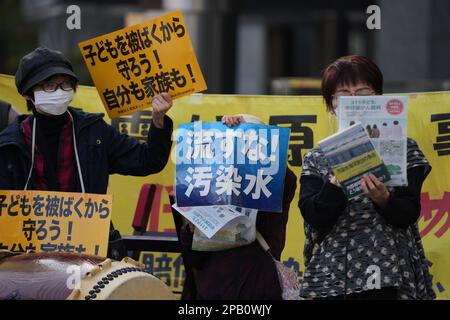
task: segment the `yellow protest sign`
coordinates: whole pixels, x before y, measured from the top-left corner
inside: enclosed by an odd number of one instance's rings
[[[114,118],[135,112],[149,107],[153,96],[163,92],[168,92],[174,99],[207,89],[207,87],[195,55],[184,20],[180,12],[176,11],[155,19],[79,43],[80,50],[105,108],[110,118]]]
[[[106,257],[112,208],[112,195],[106,195],[37,191],[6,191],[0,190],[0,249],[16,252],[24,252],[30,250],[38,252],[65,252],[89,254]]]

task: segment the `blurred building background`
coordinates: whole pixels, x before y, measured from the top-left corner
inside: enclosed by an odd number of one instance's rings
[[[344,0],[340,1],[324,0],[305,1],[291,0],[99,0],[0,0],[0,73],[14,74],[21,57],[40,44],[63,51],[72,61],[83,85],[93,85],[77,45],[77,43],[174,10],[181,10],[185,18],[193,45],[209,88],[207,93],[274,94],[319,94],[321,71],[337,57],[350,54],[361,54],[369,56],[381,67],[386,81],[385,92],[405,92],[450,90],[450,0]],[[367,7],[373,3],[381,7],[381,30],[370,30],[366,27]],[[74,4],[81,8],[81,30],[70,30],[66,28],[67,7]]]

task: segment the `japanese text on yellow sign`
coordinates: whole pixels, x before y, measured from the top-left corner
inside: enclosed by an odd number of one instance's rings
[[[154,96],[163,92],[168,92],[174,99],[207,89],[206,84],[196,58],[181,12],[177,11],[161,17],[92,39],[79,43],[79,47],[104,106],[110,118],[115,118],[149,107]]]
[[[16,252],[24,252],[30,250],[40,252],[65,252],[89,254],[100,256],[106,256],[112,207],[112,195],[105,195],[36,191],[6,191],[0,190],[0,232],[1,236],[0,249]]]

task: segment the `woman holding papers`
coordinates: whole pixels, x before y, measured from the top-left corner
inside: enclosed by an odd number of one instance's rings
[[[407,167],[408,187],[387,187],[372,175],[365,176],[360,182],[365,194],[349,201],[328,167],[323,155],[319,149],[313,149],[305,155],[300,181],[300,191],[299,206],[304,219],[305,235],[304,257],[306,268],[302,285],[301,296],[310,298],[331,299],[435,299],[435,294],[432,287],[432,278],[417,227],[417,221],[421,211],[420,196],[422,184],[432,168],[414,140],[408,138],[407,147]],[[348,56],[340,58],[325,69],[322,84],[322,91],[328,112],[336,115],[337,101],[340,96],[358,96],[381,95],[383,91],[383,76],[378,67],[365,56]]]
[[[186,224],[181,229],[181,244],[194,269],[197,296],[195,298],[200,300],[269,299],[282,299],[282,293],[275,264],[272,259],[263,249],[257,240],[250,244],[226,250],[211,252],[192,251],[192,243],[194,230],[192,225]],[[280,259],[283,250],[285,245],[286,229],[290,204],[294,196],[296,188],[296,175],[287,167],[285,177],[282,212],[278,213],[259,211],[256,221],[256,228],[264,238],[270,248],[272,254],[275,259]],[[262,121],[250,115],[223,116],[222,122],[230,126],[235,126],[242,122],[262,123]]]

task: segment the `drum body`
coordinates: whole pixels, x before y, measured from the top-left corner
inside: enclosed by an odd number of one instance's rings
[[[66,253],[38,253],[14,254],[3,252],[0,255],[0,299],[35,300],[157,300],[171,300],[176,298],[168,287],[159,279],[145,271],[142,265],[129,258],[125,258],[121,261],[113,261],[109,259],[89,255]]]

